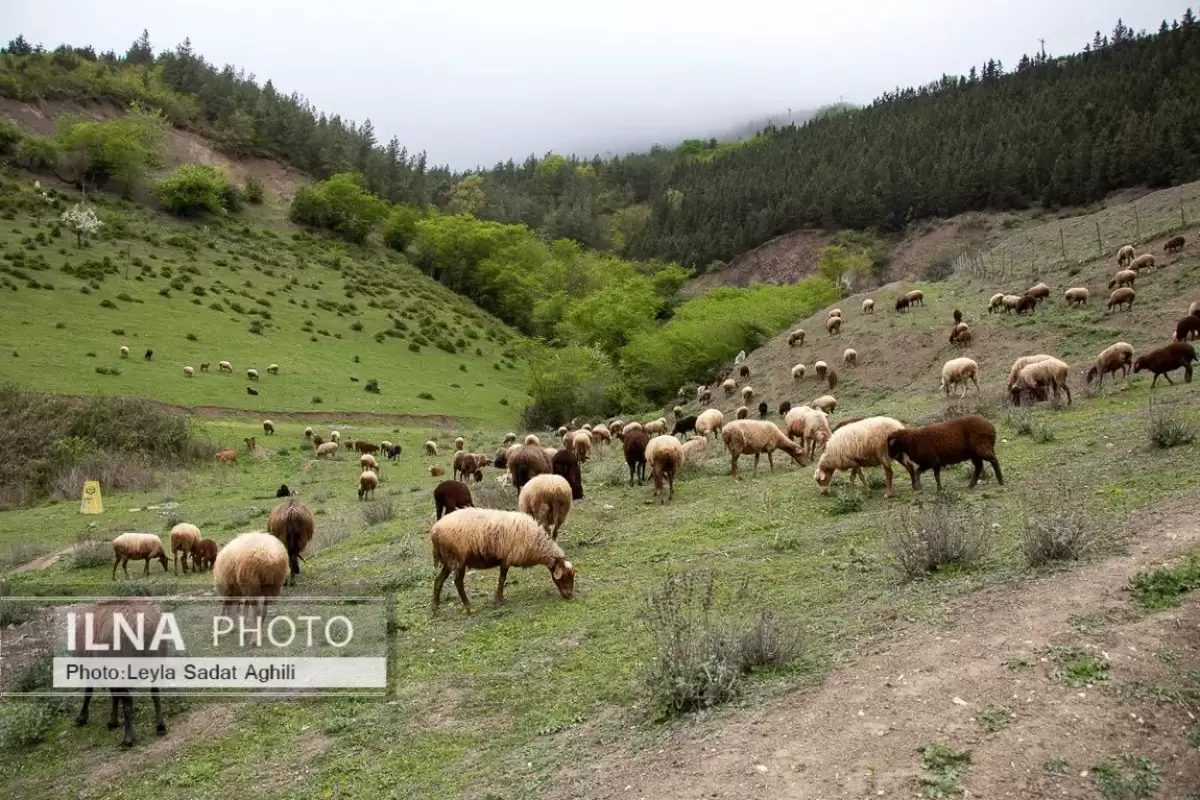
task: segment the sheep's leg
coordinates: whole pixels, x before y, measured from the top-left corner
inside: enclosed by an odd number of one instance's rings
[[[629,468],[630,475],[629,482],[629,487],[632,487],[634,485],[635,471],[635,465],[630,463]]]
[[[177,575],[179,574],[179,553],[173,550],[174,574]]]
[[[753,470],[752,470],[755,476],[757,472],[757,468],[759,464],[761,453],[755,453]]]
[[[731,456],[731,475],[734,480],[739,480],[738,469],[738,456],[735,454]]]
[[[151,687],[150,692],[155,709],[156,725],[156,734],[161,735],[166,734],[166,728],[164,716],[163,716],[160,692],[157,687]]]
[[[121,558],[120,554],[115,554],[112,572],[112,580],[115,581],[117,569],[120,562]]]
[[[1193,369],[1190,363],[1185,365],[1185,383],[1191,383],[1193,376]]]
[[[499,578],[495,596],[495,605],[502,605],[504,602],[504,598],[503,594],[509,568],[507,565],[501,565],[499,569]]]
[[[465,577],[466,567],[462,566],[455,572],[454,581],[455,587],[465,608],[470,611],[470,603],[465,591],[464,581]]]
[[[971,375],[971,380],[975,387],[977,392],[981,391],[980,387],[975,376]],[[964,398],[966,393],[964,389]]]
[[[144,572],[144,576],[149,577],[149,571],[150,557],[148,556],[144,559],[145,563]]]
[[[983,460],[976,456],[972,461],[974,468],[974,473],[969,484],[969,488],[974,488],[982,476],[983,470]]]
[[[1064,380],[1062,388],[1066,395],[1067,399],[1067,404],[1069,407],[1072,403],[1072,397],[1070,387]]]
[[[121,560],[121,565],[126,579],[129,579],[128,562],[130,560],[128,556],[124,556]]]
[[[1169,375],[1169,373],[1165,372],[1161,376],[1167,381],[1169,385],[1173,386],[1173,382]]]
[[[1003,481],[1000,466],[997,458],[993,457],[987,459],[991,465],[995,474],[998,484],[1003,486]]]
[[[940,479],[940,466],[934,466],[933,469],[937,491],[940,492],[942,491],[942,485]]]
[[[448,567],[443,565],[438,575],[435,580],[434,588],[433,607],[435,613],[440,605],[440,600],[443,586],[446,579],[449,575],[451,571]]]
[[[890,499],[893,497],[893,472],[890,465],[887,461],[883,461],[882,467],[885,475],[885,498]]]
[[[1155,373],[1150,388],[1153,389],[1156,383],[1159,376],[1158,373]]]
[[[773,472],[773,451],[768,451],[767,453],[770,471]]]
[[[87,724],[89,716],[89,711],[94,691],[94,687],[86,687],[83,703],[81,710],[73,722],[77,726],[82,726]]]
[[[294,552],[289,552],[289,578],[288,585],[295,587],[296,577],[300,572],[298,560],[298,554]]]
[[[674,472],[668,474],[668,481],[669,487],[668,500],[673,499],[673,486]]]
[[[122,713],[124,725],[124,734],[122,742],[122,747],[132,747],[134,743],[132,689],[123,689],[121,697]]]
[[[118,717],[118,708],[120,703],[119,690],[110,688],[111,708],[110,718],[106,725],[108,730],[114,730],[119,726]]]

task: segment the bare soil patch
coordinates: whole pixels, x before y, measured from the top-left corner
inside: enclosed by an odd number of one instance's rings
[[[725,268],[700,277],[690,283],[687,290],[689,294],[697,294],[717,286],[745,287],[755,282],[776,285],[793,284],[814,274],[821,251],[828,245],[833,236],[829,232],[818,229],[802,229],[779,236],[736,258]]]

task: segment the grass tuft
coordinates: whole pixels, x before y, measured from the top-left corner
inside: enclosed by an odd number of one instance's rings
[[[1186,594],[1200,587],[1200,552],[1193,552],[1180,563],[1172,567],[1138,573],[1131,577],[1129,583],[1131,594],[1137,603],[1147,610],[1156,610],[1179,606]]]
[[[893,559],[893,565],[907,579],[914,579],[950,567],[972,567],[991,551],[994,538],[993,530],[959,503],[953,494],[943,493],[916,508],[902,507],[892,520],[884,539]]]
[[[1112,756],[1092,768],[1092,779],[1098,791],[1109,800],[1135,800],[1152,796],[1162,782],[1161,771],[1155,762],[1145,757],[1135,756],[1126,753]]]
[[[1178,446],[1191,444],[1196,438],[1196,426],[1173,410],[1154,410],[1150,416],[1147,425],[1147,434],[1152,446],[1162,449],[1167,449]]]

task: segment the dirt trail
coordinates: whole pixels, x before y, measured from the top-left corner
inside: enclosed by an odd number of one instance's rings
[[[68,555],[72,552],[72,547],[69,546],[60,550],[49,553],[33,560],[20,565],[8,571],[8,575],[34,571],[40,571],[46,569],[62,557]]]
[[[820,687],[774,699],[758,711],[694,721],[670,732],[652,748],[637,753],[614,752],[589,765],[559,775],[550,798],[850,798],[919,796],[920,747],[936,740],[973,751],[973,764],[960,781],[972,797],[1097,797],[1089,769],[1122,750],[1152,758],[1162,770],[1163,786],[1155,796],[1178,797],[1200,790],[1200,759],[1187,740],[1200,723],[1200,709],[1132,695],[1137,686],[1188,687],[1188,670],[1200,669],[1200,597],[1192,596],[1182,607],[1135,620],[1125,589],[1129,575],[1200,545],[1193,496],[1137,516],[1129,553],[1067,573],[983,591],[957,601],[943,630],[917,632],[829,677]],[[1040,653],[1051,643],[1099,648],[1111,659],[1111,679],[1092,688],[1070,688],[1050,679],[1051,666]],[[1012,723],[998,733],[983,733],[976,714],[986,705],[1006,706],[1016,714]],[[1065,758],[1065,775],[1051,774],[1046,762]],[[1030,666],[1011,668],[1002,662],[1022,657]]]

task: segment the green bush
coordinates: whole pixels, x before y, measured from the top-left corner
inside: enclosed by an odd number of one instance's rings
[[[253,176],[247,176],[244,187],[244,195],[247,202],[257,205],[263,203],[265,194],[263,184],[258,179]]]
[[[388,247],[403,252],[416,236],[418,222],[425,214],[415,206],[401,203],[396,205],[384,225],[382,233],[383,242]]]
[[[361,176],[349,173],[340,173],[325,181],[298,189],[291,205],[289,216],[292,221],[328,230],[349,242],[363,243],[377,224],[386,216],[388,207],[386,202],[363,188]]]
[[[59,150],[55,142],[51,139],[34,135],[26,135],[21,141],[16,150],[16,158],[18,163],[26,169],[33,171],[46,171],[54,168],[58,161]]]
[[[186,164],[177,168],[173,173],[158,184],[156,191],[165,209],[170,213],[183,216],[194,216],[205,212],[219,214],[225,207],[226,192],[231,189],[236,192],[236,188],[231,187],[223,171],[209,165],[195,164]]]

